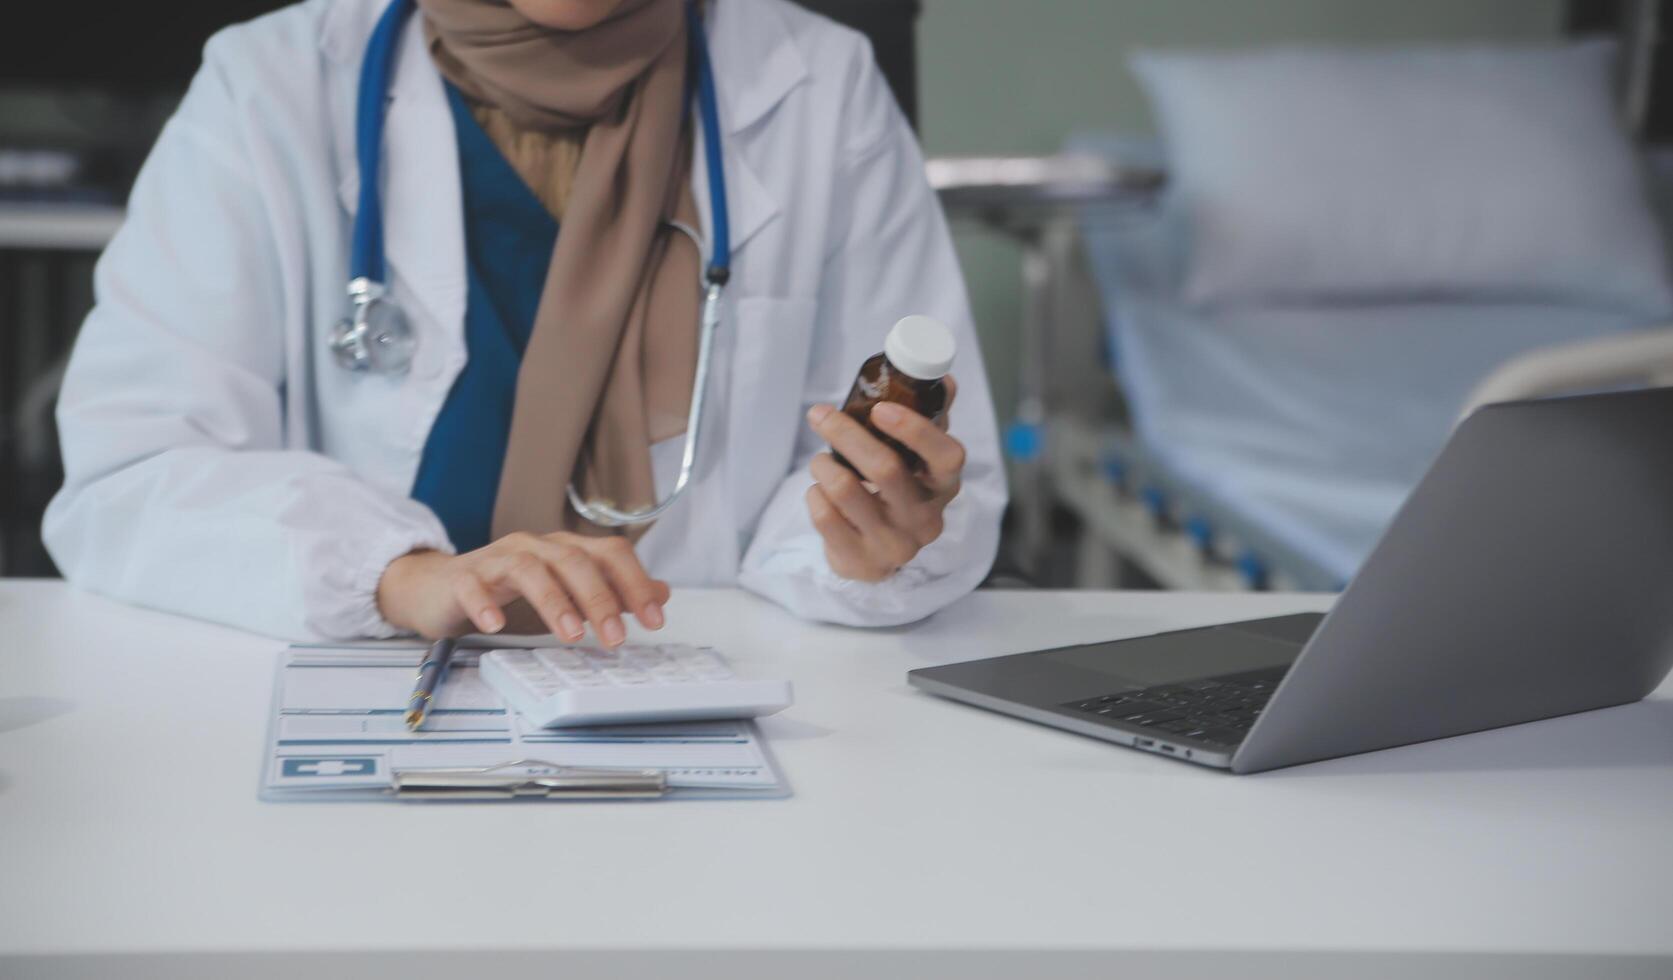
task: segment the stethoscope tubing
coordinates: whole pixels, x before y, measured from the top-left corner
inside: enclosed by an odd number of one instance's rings
[[[715,333],[720,325],[723,294],[730,275],[730,226],[716,90],[705,31],[696,3],[688,0],[685,13],[696,70],[696,80],[713,235],[708,261],[703,273],[698,355],[679,474],[669,496],[649,508],[625,512],[601,501],[584,501],[571,481],[567,489],[568,500],[579,515],[600,526],[619,527],[648,523],[665,513],[683,495],[695,471]],[[370,36],[360,76],[356,110],[356,159],[361,177],[351,241],[349,294],[356,314],[346,321],[364,339],[367,310],[372,302],[390,303],[385,294],[386,265],[379,180],[384,127],[400,32],[416,8],[415,0],[391,0]],[[671,221],[676,229],[692,237],[701,251],[701,239],[693,229]],[[356,369],[364,369],[365,357],[358,359]]]
[[[365,279],[380,285],[386,280],[386,266],[383,246],[381,197],[379,189],[382,143],[388,103],[388,94],[397,57],[397,40],[404,25],[416,8],[414,0],[393,0],[378,21],[368,42],[358,87],[356,125],[356,156],[360,181],[350,256],[350,279]]]
[[[709,263],[705,276],[707,284],[724,286],[729,276],[731,250],[728,202],[719,130],[718,102],[705,31],[696,3],[688,0],[686,7],[688,29],[697,62],[698,102],[704,136],[705,163],[710,201],[713,239]]]

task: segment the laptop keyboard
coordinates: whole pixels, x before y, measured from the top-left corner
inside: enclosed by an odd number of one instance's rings
[[[1153,729],[1159,733],[1231,746],[1240,743],[1259,716],[1286,671],[1276,669],[1127,691],[1066,703],[1064,707],[1092,714],[1109,721]]]

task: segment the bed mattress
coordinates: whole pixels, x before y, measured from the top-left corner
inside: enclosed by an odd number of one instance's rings
[[[1212,310],[1187,308],[1177,297],[1183,249],[1160,210],[1087,215],[1082,218],[1087,250],[1104,303],[1115,369],[1129,401],[1135,432],[1151,461],[1220,509],[1231,512],[1343,583],[1349,579],[1445,440],[1469,392],[1494,367],[1530,349],[1652,326],[1622,314],[1589,309],[1520,303],[1423,300],[1357,305]]]

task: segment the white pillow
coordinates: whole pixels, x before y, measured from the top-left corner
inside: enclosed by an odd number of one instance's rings
[[[1612,93],[1613,44],[1595,41],[1551,47],[1440,47],[1397,49],[1282,48],[1243,53],[1138,53],[1132,65],[1153,100],[1169,152],[1170,198],[1184,218],[1190,256],[1183,294],[1188,302],[1219,305],[1447,297],[1545,300],[1624,310],[1651,318],[1673,314],[1667,262],[1633,147],[1621,126]]]

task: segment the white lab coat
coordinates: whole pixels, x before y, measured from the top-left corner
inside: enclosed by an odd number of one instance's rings
[[[67,482],[46,513],[44,539],[70,581],[130,601],[287,638],[389,636],[373,596],[387,563],[414,548],[453,549],[440,522],[408,495],[430,426],[464,361],[465,257],[455,133],[441,80],[424,48],[419,17],[407,26],[391,91],[385,137],[384,212],[391,292],[421,338],[411,372],[401,377],[351,375],[335,364],[325,342],[329,325],[344,314],[349,239],[359,179],[354,160],[354,103],[363,50],[385,0],[312,0],[220,33],[207,44],[204,65],[137,180],[126,221],[96,269],[96,303],[73,352],[58,411]],[[861,36],[779,0],[717,0],[710,26],[735,253],[698,471],[688,494],[643,537],[639,551],[649,570],[677,585],[743,585],[808,618],[858,625],[898,624],[923,617],[973,589],[992,563],[1005,494],[991,403],[954,250],[913,139]],[[822,446],[803,421],[809,404],[840,401],[854,373],[899,316],[920,311],[949,322],[957,334],[959,395],[950,424],[970,455],[962,491],[947,509],[944,535],[887,582],[863,585],[832,574],[806,511],[807,463]],[[706,176],[696,153],[695,196],[708,227]],[[676,444],[654,448],[664,490]]]

